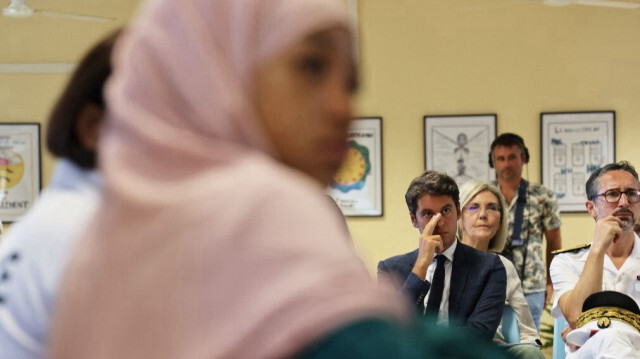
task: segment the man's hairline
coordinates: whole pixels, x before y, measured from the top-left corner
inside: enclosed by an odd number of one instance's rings
[[[613,169],[602,173],[597,177],[595,178],[594,182],[596,186],[596,197],[598,193],[602,189],[601,187],[600,178],[605,175],[611,172],[615,172],[617,171],[624,172],[631,176],[632,178],[636,180],[636,190],[640,190],[640,179],[637,179],[632,173],[627,170],[623,169]],[[594,199],[587,199],[595,203],[595,199],[597,199],[594,195]]]

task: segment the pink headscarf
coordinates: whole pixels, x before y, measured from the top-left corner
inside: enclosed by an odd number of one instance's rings
[[[52,339],[53,358],[229,358],[282,357],[292,354],[339,326],[367,316],[405,319],[409,315],[398,293],[376,287],[349,244],[344,226],[319,185],[302,173],[278,163],[253,111],[252,82],[256,68],[312,32],[334,26],[347,27],[345,12],[336,0],[152,0],[141,10],[139,19],[120,40],[115,56],[114,75],[108,87],[109,117],[101,139],[100,158],[106,184],[103,205],[71,262],[60,295]]]

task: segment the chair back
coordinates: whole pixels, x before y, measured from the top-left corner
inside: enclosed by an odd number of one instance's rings
[[[565,344],[562,338],[561,332],[568,324],[565,318],[561,317],[562,318],[554,318],[554,326],[553,349],[553,359],[565,359],[566,354],[565,351]]]
[[[511,306],[505,305],[502,320],[502,333],[505,339],[505,343],[512,344],[520,343],[520,335],[519,331],[517,318],[515,312]]]

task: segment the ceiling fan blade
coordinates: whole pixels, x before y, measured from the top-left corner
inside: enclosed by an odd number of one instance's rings
[[[573,3],[582,5],[593,6],[611,7],[615,8],[634,9],[640,8],[640,3],[636,3],[620,1],[595,0],[573,0]]]
[[[35,13],[45,16],[63,18],[69,19],[86,21],[103,22],[111,22],[116,20],[115,18],[89,15],[68,13],[43,10],[35,10]]]

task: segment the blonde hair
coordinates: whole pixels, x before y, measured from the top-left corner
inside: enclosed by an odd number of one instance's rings
[[[484,182],[476,180],[471,180],[464,183],[460,188],[460,207],[462,211],[467,204],[479,193],[487,191],[495,195],[499,202],[501,210],[500,211],[501,216],[499,227],[495,235],[490,241],[488,248],[489,252],[499,253],[503,251],[508,233],[508,207],[506,201],[498,188],[489,182]],[[462,215],[458,221],[458,238],[462,239],[463,228],[462,225],[463,218]]]

